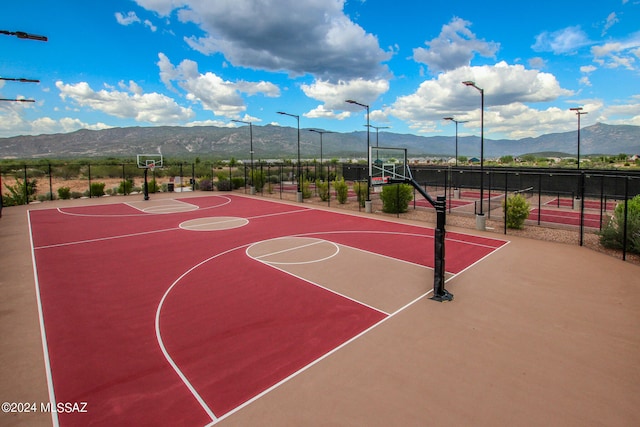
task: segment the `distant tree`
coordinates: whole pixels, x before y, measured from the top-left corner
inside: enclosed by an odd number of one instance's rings
[[[505,155],[505,156],[500,157],[500,162],[504,164],[509,164],[513,162],[513,156],[509,155]]]

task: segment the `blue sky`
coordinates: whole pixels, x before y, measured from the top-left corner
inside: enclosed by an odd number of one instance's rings
[[[257,125],[276,124],[296,127],[296,119],[277,114],[278,110],[300,116],[300,127],[345,132],[365,129],[365,108],[343,102],[348,98],[370,106],[370,124],[396,132],[430,136],[455,134],[455,125],[442,119],[448,115],[466,123],[459,125],[459,135],[480,134],[480,91],[461,83],[472,80],[485,91],[485,137],[515,139],[577,129],[576,115],[568,108],[583,107],[582,126],[602,123],[640,125],[640,0],[539,0],[535,2],[448,0],[157,0],[34,0],[2,4],[0,30],[19,31],[48,36],[48,42],[25,40],[0,34],[0,77],[39,79],[37,84],[0,80],[0,98],[33,99],[34,103],[0,102],[0,137],[131,126],[196,125],[236,126],[231,119],[249,121]]]

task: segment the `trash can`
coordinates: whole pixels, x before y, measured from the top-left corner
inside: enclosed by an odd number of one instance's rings
[[[173,192],[174,190],[174,184],[173,182],[169,182],[167,185],[167,191],[169,192]]]

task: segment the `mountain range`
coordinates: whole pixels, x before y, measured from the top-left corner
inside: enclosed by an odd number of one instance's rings
[[[80,130],[70,133],[0,138],[0,159],[104,157],[132,157],[138,154],[161,154],[171,157],[191,158],[198,156],[220,159],[236,158],[241,159],[249,158],[250,142],[248,126],[235,128],[206,126],[198,127],[162,127],[139,127],[113,128],[102,130]],[[622,125],[597,124],[580,129],[580,156],[594,154],[616,155],[621,153],[630,154],[640,154],[640,126]],[[523,154],[549,152],[560,153],[575,157],[577,153],[577,131],[572,131],[516,140],[484,140],[484,158],[494,158],[506,155],[518,156]],[[372,146],[407,148],[409,157],[429,156],[440,157],[451,157],[455,155],[455,136],[437,136],[429,137],[389,132],[369,132]],[[254,159],[295,159],[297,155],[297,128],[270,125],[252,127]],[[348,133],[326,133],[322,135],[322,159],[337,158],[362,158],[366,156],[367,130]],[[320,134],[307,129],[300,129],[300,154],[303,159],[320,158]],[[480,155],[480,136],[459,136],[458,141],[459,156],[476,157]]]

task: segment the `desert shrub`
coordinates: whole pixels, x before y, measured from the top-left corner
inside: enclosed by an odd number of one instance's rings
[[[79,192],[75,191],[72,191],[70,195],[72,199],[78,199],[84,196],[83,195],[83,194]]]
[[[148,182],[148,192],[151,193],[155,193],[159,191],[157,180],[153,179],[152,180]]]
[[[620,203],[616,207],[613,215],[609,221],[599,233],[600,239],[600,243],[605,247],[615,249],[622,249],[624,241],[624,211],[625,207],[624,203]],[[633,253],[640,253],[640,194],[627,201],[627,250]]]
[[[253,173],[253,185],[255,188],[257,192],[261,192],[267,180],[267,178],[264,172],[259,170],[254,170]],[[251,179],[250,176],[249,179]]]
[[[118,194],[122,194],[127,195],[131,193],[133,188],[133,181],[130,179],[126,179],[128,180],[121,181],[117,190]]]
[[[15,185],[5,185],[10,194],[2,196],[3,206],[12,206],[28,204],[34,197],[37,191],[37,179],[27,179],[26,181],[17,179]]]
[[[301,185],[302,183],[301,187],[303,198],[303,199],[307,199],[312,197],[312,192],[310,188],[310,183],[307,179],[303,179]]]
[[[232,189],[232,184],[231,180],[227,179],[222,179],[224,180],[219,180],[217,184],[217,189],[220,191],[231,191]]]
[[[383,203],[383,212],[388,213],[404,213],[408,211],[409,202],[413,199],[413,190],[411,186],[407,184],[398,184],[394,185],[387,185],[383,187],[380,196]]]
[[[211,180],[207,179],[201,179],[198,184],[199,185],[199,189],[203,191],[213,191],[213,184]]]
[[[525,197],[519,194],[515,194],[507,198],[506,207],[506,217],[507,227],[513,229],[522,229],[524,225],[524,222],[528,217],[530,213],[530,206]],[[505,203],[503,200],[502,204],[503,212],[505,211]]]
[[[244,187],[245,183],[245,179],[242,177],[233,177],[231,181],[232,183],[232,189],[236,189]]]
[[[329,190],[328,181],[323,181],[317,180],[316,182],[316,186],[318,193],[319,196],[321,200],[326,202],[329,198]]]
[[[90,192],[91,196],[100,197],[105,195],[104,189],[106,184],[105,183],[97,182],[92,182],[90,188]]]
[[[339,178],[341,179],[336,179],[333,184],[336,192],[338,202],[341,204],[345,204],[347,202],[348,192],[348,186],[345,182],[343,178]]]
[[[37,200],[41,202],[53,200],[55,200],[55,194],[54,194],[50,192],[45,193],[47,194],[42,194],[37,196]]]
[[[367,189],[368,183],[366,182],[360,182],[356,181],[353,185],[353,189],[357,196],[358,203],[359,203],[362,208],[363,206],[364,208],[366,199],[367,193]]]
[[[57,192],[58,194],[59,199],[67,200],[71,198],[71,191],[70,187],[63,187],[65,186],[58,188]]]

